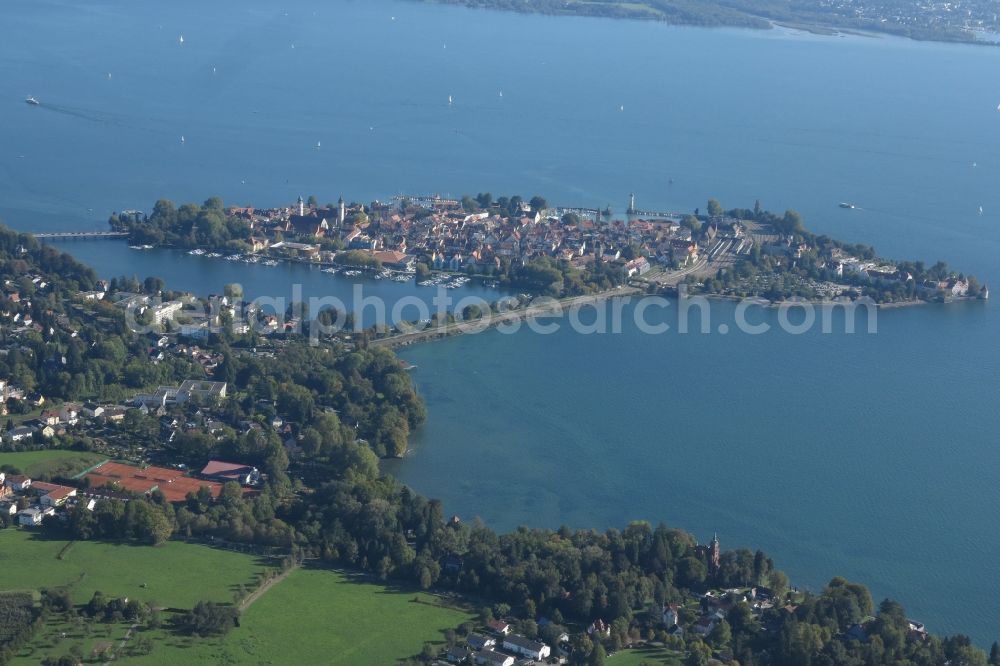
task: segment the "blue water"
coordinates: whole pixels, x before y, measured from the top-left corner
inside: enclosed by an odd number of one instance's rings
[[[1000,282],[1000,51],[876,38],[669,28],[653,24],[508,15],[385,1],[323,3],[307,0],[285,10],[262,1],[197,3],[184,0],[146,9],[123,0],[85,3],[12,0],[0,5],[0,215],[15,227],[34,230],[102,228],[110,210],[148,207],[160,196],[180,202],[220,195],[229,203],[279,205],[307,195],[363,201],[403,192],[543,194],[553,203],[623,207],[634,190],[640,207],[692,209],[714,195],[730,206],[798,207],[813,230],[875,245],[883,255],[949,262],[995,285]],[[988,303],[882,312],[877,335],[644,336],[628,326],[620,336],[483,334],[407,350],[431,416],[395,473],[463,517],[482,515],[496,525],[609,525],[640,517],[682,525],[704,538],[716,529],[727,546],[763,547],[798,581],[815,586],[839,573],[864,581],[880,596],[892,594],[935,631],[966,631],[983,643],[996,637],[998,580],[989,557],[1000,545],[991,521],[998,507],[996,386],[998,314]],[[104,275],[157,273],[178,287],[209,293],[240,280],[255,294],[286,290],[296,280],[341,294],[350,284],[310,278],[307,269],[233,266],[167,252],[135,253],[120,243],[64,244]],[[390,299],[416,289],[386,285]],[[28,93],[44,102],[38,109],[23,104]],[[860,210],[841,211],[838,201],[854,201]]]

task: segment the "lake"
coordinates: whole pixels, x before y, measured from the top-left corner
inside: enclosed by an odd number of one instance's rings
[[[325,3],[307,0],[285,10],[264,2],[171,3],[146,9],[122,0],[85,3],[13,0],[0,9],[0,218],[24,230],[98,229],[113,209],[149,209],[158,197],[197,202],[215,194],[234,204],[282,205],[311,194],[324,201],[385,199],[397,193],[544,195],[553,204],[624,207],[632,191],[640,208],[694,209],[713,195],[729,206],[799,209],[812,230],[876,246],[884,256],[946,261],[996,286],[1000,278],[1000,50],[866,37],[822,37],[793,32],[682,29],[653,24],[501,14],[387,1]],[[877,335],[644,335],[628,325],[619,335],[485,333],[404,350],[430,411],[408,457],[387,468],[465,519],[480,515],[500,529],[522,524],[606,527],[641,518],[683,526],[705,541],[717,530],[724,546],[761,547],[799,583],[816,587],[838,573],[866,582],[877,597],[895,596],[934,632],[964,631],[983,644],[997,638],[999,581],[989,559],[1000,547],[991,519],[998,509],[996,376],[1000,319],[989,303],[882,311]],[[347,293],[351,283],[296,267],[245,267],[164,251],[134,252],[118,241],[61,244],[106,276],[157,273],[179,288],[208,293],[239,280],[252,295],[286,291],[299,282],[311,293]],[[415,286],[371,284],[390,299],[413,293]],[[730,319],[733,305],[719,303],[712,318]]]

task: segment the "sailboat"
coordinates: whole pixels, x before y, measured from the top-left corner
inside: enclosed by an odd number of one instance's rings
[[[499,92],[499,97],[501,98],[503,97],[503,93],[502,88]]]
[[[184,38],[182,34],[179,38],[179,44],[183,45],[184,43]]]
[[[185,137],[182,135],[180,138],[180,141],[183,145],[185,142]]]
[[[980,216],[983,215],[983,207],[981,206],[979,206],[979,214]]]
[[[317,149],[321,148],[321,142],[319,141],[317,141],[316,146]]]
[[[448,104],[450,107],[453,103],[453,99],[451,95],[449,95],[448,98]]]

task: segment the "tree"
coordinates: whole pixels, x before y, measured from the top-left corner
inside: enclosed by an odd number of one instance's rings
[[[244,294],[242,285],[238,283],[229,283],[224,286],[224,294],[232,301],[242,300]]]
[[[732,639],[732,634],[730,625],[725,619],[721,619],[712,629],[708,636],[709,643],[716,649],[721,649],[729,645]]]
[[[695,641],[689,645],[689,653],[684,662],[684,666],[707,666],[711,655],[711,651],[702,641]]]
[[[534,212],[540,212],[548,208],[548,204],[545,198],[538,195],[534,195],[529,202],[531,207]]]
[[[165,287],[164,282],[160,277],[146,277],[143,284],[144,292],[150,295],[158,295]]]
[[[234,608],[218,605],[213,602],[200,601],[192,610],[177,617],[174,622],[178,629],[185,633],[201,636],[221,635],[226,633],[238,623],[238,611]]]
[[[607,655],[606,650],[600,642],[596,642],[592,651],[588,659],[588,666],[604,666]]]
[[[695,215],[688,214],[683,216],[680,222],[680,225],[689,229],[694,236],[701,230],[701,223]]]
[[[718,200],[714,198],[709,198],[707,205],[707,212],[709,216],[714,217],[722,216],[724,214],[724,210],[721,204]]]

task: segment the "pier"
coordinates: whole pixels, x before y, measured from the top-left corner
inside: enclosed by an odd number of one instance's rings
[[[31,234],[38,239],[63,240],[79,240],[98,239],[121,238],[128,238],[128,232],[102,231],[78,231],[76,232],[40,232]]]

